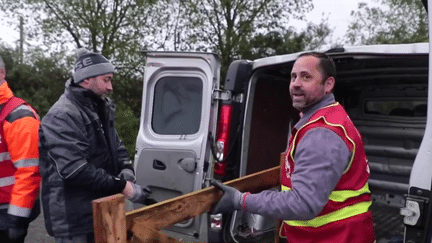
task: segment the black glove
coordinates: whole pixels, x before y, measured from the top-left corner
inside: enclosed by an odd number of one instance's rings
[[[8,228],[8,236],[10,241],[8,242],[24,242],[24,240],[27,234],[27,228]]]
[[[8,214],[8,220],[11,225],[12,225],[8,230],[8,236],[10,240],[10,242],[24,242],[24,239],[27,234],[27,231],[29,223],[29,218],[22,217]]]
[[[211,180],[211,184],[220,189],[224,192],[223,196],[217,204],[211,211],[212,214],[222,213],[226,213],[241,209],[241,205],[242,193],[233,187],[227,186],[215,180]]]
[[[132,197],[128,198],[131,202],[136,203],[145,204],[146,199],[148,198],[151,193],[152,193],[150,188],[148,187],[144,187],[143,189],[140,185],[136,184],[132,184],[134,188],[134,193]]]
[[[154,199],[149,197],[147,197],[144,202],[145,205],[148,206],[156,203],[158,202]]]
[[[124,168],[119,174],[118,177],[125,179],[126,181],[130,181],[130,182],[134,183],[136,182],[136,178],[133,171],[132,170],[128,168]]]

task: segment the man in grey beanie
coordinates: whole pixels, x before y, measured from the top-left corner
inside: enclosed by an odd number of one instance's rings
[[[73,78],[67,82],[65,92],[42,119],[40,131],[40,167],[42,178],[42,203],[47,231],[58,242],[94,242],[92,207],[92,200],[122,192],[133,203],[149,204],[155,201],[148,196],[152,193],[149,188],[134,184],[135,177],[129,155],[118,135],[114,127],[115,107],[112,102],[106,95],[113,90],[112,83],[115,68],[102,54],[90,52],[82,48],[77,51],[78,57],[75,63]]]

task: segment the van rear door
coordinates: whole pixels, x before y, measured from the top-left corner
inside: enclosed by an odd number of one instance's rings
[[[211,157],[209,152],[212,141],[210,134],[215,134],[218,103],[212,96],[219,90],[219,77],[220,63],[218,58],[215,54],[200,53],[151,52],[146,54],[146,67],[143,86],[143,95],[139,134],[136,142],[135,169],[138,184],[150,186],[152,193],[152,197],[158,201],[161,201],[204,188]],[[205,217],[197,217],[175,225],[167,230],[189,236],[196,240],[204,236],[206,232],[200,232],[200,224],[206,225]],[[143,205],[133,205],[138,208]]]
[[[400,212],[404,217],[405,230],[404,237],[404,242],[410,242],[414,243],[421,242],[432,242],[432,219],[431,215],[432,209],[432,172],[431,168],[432,164],[432,155],[431,151],[432,141],[432,131],[431,127],[432,123],[432,92],[431,88],[432,80],[432,57],[430,54],[429,57],[428,81],[429,87],[428,92],[427,111],[426,128],[417,154],[413,164],[410,176],[408,194],[406,198],[405,207]],[[432,27],[432,6],[430,1],[422,0],[428,14],[428,18],[429,34]],[[431,50],[432,44],[431,40],[429,40],[429,51]]]

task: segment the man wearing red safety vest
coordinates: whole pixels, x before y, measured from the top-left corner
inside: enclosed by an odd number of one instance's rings
[[[234,210],[242,210],[284,220],[280,231],[281,236],[291,243],[337,242],[341,243],[371,243],[375,241],[375,234],[370,210],[371,200],[371,194],[368,186],[369,168],[361,136],[346,112],[340,104],[335,101],[333,90],[335,83],[336,69],[333,60],[323,53],[312,52],[301,54],[294,64],[291,72],[290,93],[294,108],[300,111],[300,119],[291,132],[288,149],[285,154],[285,159],[281,169],[281,192],[269,191],[264,191],[258,194],[242,193],[235,189],[215,181],[211,183],[224,191],[224,195],[217,205],[213,208],[212,213],[222,213]]]
[[[5,79],[6,73],[3,59],[0,56],[0,242],[24,242],[29,224],[40,212],[38,197],[40,186],[40,182],[38,140],[39,118],[35,111],[21,99],[14,97]]]

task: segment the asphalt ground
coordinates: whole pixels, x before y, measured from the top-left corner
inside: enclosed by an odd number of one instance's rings
[[[50,243],[54,242],[54,238],[50,237],[47,232],[45,226],[44,222],[43,213],[41,213],[34,221],[30,223],[27,236],[25,240],[25,243]]]
[[[399,214],[400,209],[395,207],[390,207],[386,205],[375,203],[373,203],[371,209],[373,217],[373,221],[375,226],[375,231],[376,235],[377,243],[401,243],[404,235],[404,231],[403,216]]]

